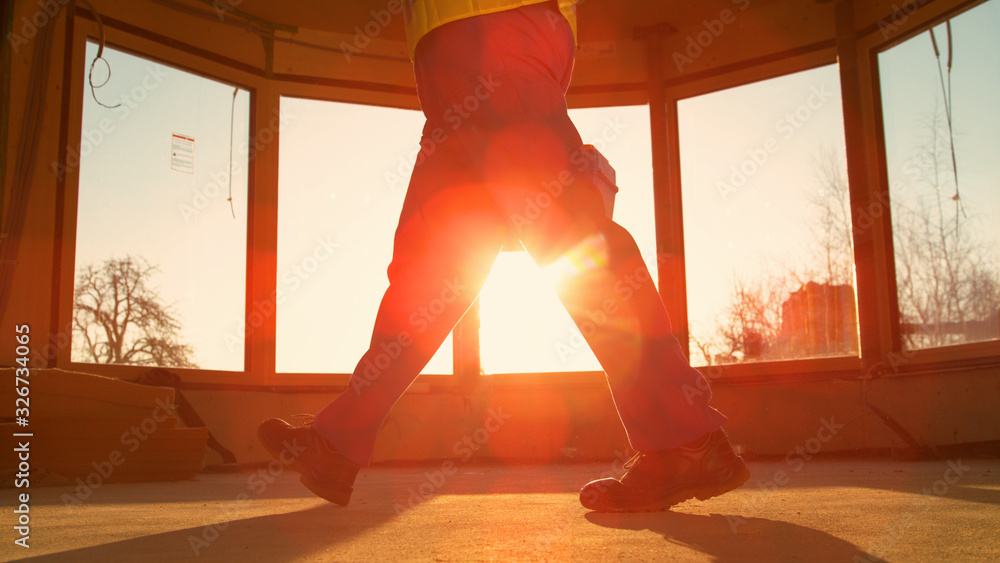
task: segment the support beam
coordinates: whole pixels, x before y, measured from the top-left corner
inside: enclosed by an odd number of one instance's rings
[[[872,88],[871,81],[864,80],[857,39],[854,5],[853,0],[838,0],[835,10],[836,22],[836,41],[839,61],[846,146],[847,169],[854,241],[854,254],[862,371],[866,372],[881,361],[893,348],[898,348],[898,307],[896,299],[895,271],[892,255],[892,232],[887,191],[871,183],[869,171],[875,163],[870,157],[869,139],[879,133],[865,128],[865,86]],[[870,210],[874,204],[882,210],[878,218],[873,220]]]
[[[275,131],[271,142],[256,142],[250,153],[250,173],[248,177],[248,202],[246,271],[245,352],[244,371],[253,374],[256,380],[266,380],[274,377],[276,369],[276,320],[279,297],[277,293],[278,176],[278,149],[280,135]],[[276,111],[280,112],[280,95],[277,88],[267,87],[251,93],[251,108],[250,129],[251,139],[262,140],[259,131],[267,125]]]
[[[657,268],[660,295],[671,318],[673,333],[678,339],[685,354],[689,357],[689,337],[686,295],[686,275],[684,261],[684,241],[680,177],[677,112],[676,103],[666,97],[663,86],[665,81],[663,51],[663,38],[675,32],[673,27],[664,22],[653,26],[636,28],[633,37],[647,42],[648,90],[650,118],[655,221],[656,225]]]

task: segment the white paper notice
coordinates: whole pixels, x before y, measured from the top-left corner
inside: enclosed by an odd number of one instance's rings
[[[172,136],[171,151],[171,169],[176,171],[194,174],[194,157],[195,139],[174,133]]]

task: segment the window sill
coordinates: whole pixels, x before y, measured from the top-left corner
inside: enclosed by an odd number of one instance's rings
[[[924,349],[904,350],[890,354],[886,361],[887,365],[882,371],[883,375],[923,373],[930,372],[943,372],[982,367],[994,367],[1000,365],[1000,340],[987,341]]]

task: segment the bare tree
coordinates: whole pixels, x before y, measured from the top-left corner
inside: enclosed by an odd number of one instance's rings
[[[78,275],[74,301],[74,360],[83,362],[185,367],[196,367],[191,346],[178,342],[178,332],[181,326],[177,318],[149,283],[157,268],[140,257],[126,256],[124,259],[108,259],[99,267],[92,265],[82,268]]]
[[[789,293],[787,278],[776,276],[759,280],[735,279],[729,306],[726,307],[725,320],[718,328],[714,341],[716,350],[712,363],[731,363],[735,362],[768,359],[778,352],[775,348],[776,338],[780,330],[782,315],[782,303]]]
[[[803,316],[822,313],[820,324],[825,322],[831,327],[839,327],[845,313],[842,309],[853,304],[833,300],[829,303],[812,303],[815,310],[803,309],[803,299],[791,299],[797,293],[818,285],[834,290],[843,285],[853,296],[853,243],[848,186],[846,179],[846,164],[838,152],[832,149],[823,149],[813,161],[817,184],[808,186],[810,207],[805,216],[812,237],[807,243],[806,255],[813,258],[810,262],[795,265],[777,264],[769,269],[770,273],[755,279],[739,278],[735,280],[723,322],[718,325],[713,336],[694,341],[708,364],[795,357],[807,351],[795,348],[799,340],[793,332],[802,327],[792,327],[789,322],[804,326]],[[819,353],[849,353],[852,348],[837,329],[819,331],[827,341],[812,343]],[[837,291],[814,291],[810,295],[830,299]]]
[[[831,148],[823,148],[813,162],[813,166],[818,184],[818,190],[810,192],[809,198],[814,214],[808,226],[812,235],[809,255],[817,257],[817,262],[805,266],[807,274],[799,278],[802,285],[811,280],[832,285],[853,285],[853,238],[848,183],[846,177],[846,163],[838,151]]]
[[[705,337],[701,336],[701,332],[696,330],[692,325],[689,335],[689,341],[692,349],[696,349],[701,355],[703,359],[704,365],[715,365],[720,359],[715,356],[715,352],[719,347],[716,337],[709,336]]]
[[[899,305],[904,336],[909,347],[918,348],[953,344],[998,336],[997,312],[1000,301],[1000,278],[992,249],[976,233],[977,217],[967,218],[955,185],[946,127],[938,107],[925,122],[927,134],[924,144],[904,166],[910,181],[893,184],[893,224]]]
[[[990,217],[967,216],[954,184],[949,137],[939,107],[923,122],[928,132],[923,144],[904,165],[908,182],[893,182],[892,210],[898,296],[903,336],[911,349],[998,338],[1000,334],[1000,270],[997,266],[995,250],[976,228],[996,228]],[[716,327],[714,336],[694,341],[707,363],[726,363],[757,359],[781,359],[805,354],[852,353],[857,351],[856,335],[852,341],[845,327],[856,325],[849,296],[853,295],[853,235],[845,164],[837,152],[827,149],[820,152],[813,164],[819,188],[810,194],[811,213],[806,216],[811,234],[807,254],[812,260],[794,267],[778,266],[757,280],[739,279],[734,284],[724,321]],[[812,326],[815,340],[805,349],[798,334],[804,326]]]

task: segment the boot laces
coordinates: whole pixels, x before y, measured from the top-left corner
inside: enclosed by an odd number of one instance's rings
[[[313,424],[315,416],[314,414],[294,414],[290,416],[299,422],[299,426],[309,426]]]
[[[643,456],[642,452],[638,452],[631,458],[622,465],[626,471],[633,469],[631,468],[636,465],[640,461]]]

